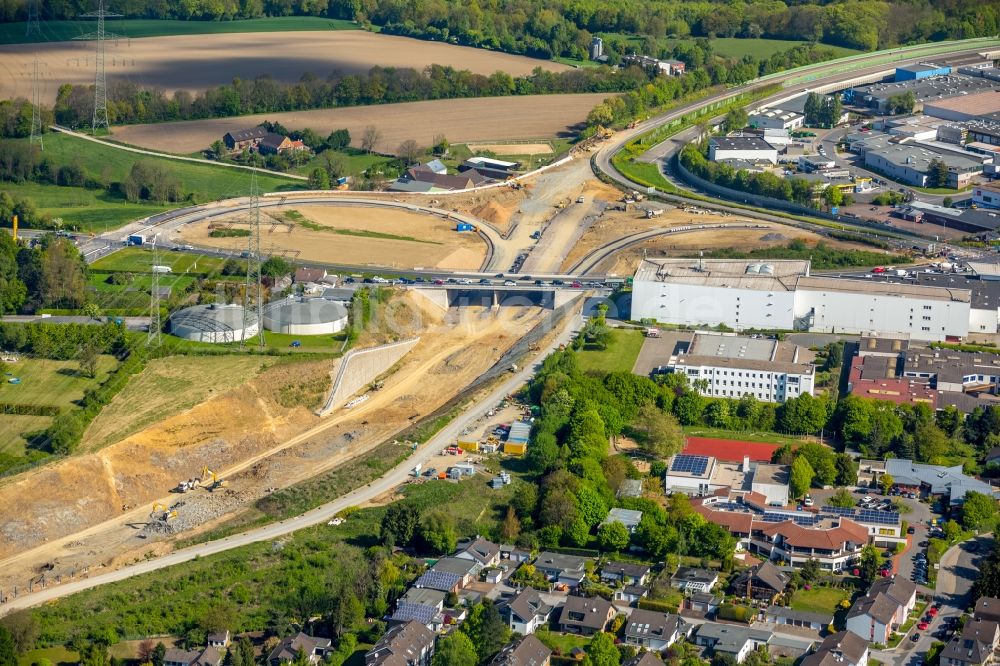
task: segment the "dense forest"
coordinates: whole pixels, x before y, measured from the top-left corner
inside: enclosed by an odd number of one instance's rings
[[[593,33],[620,33],[646,36],[654,40],[666,37],[758,37],[818,41],[864,50],[915,42],[989,35],[1000,33],[1000,3],[996,0],[770,0],[762,2],[683,0],[668,3],[649,0],[409,0],[188,0],[173,3],[159,0],[111,0],[110,9],[128,17],[221,20],[267,16],[311,15],[356,20],[391,32],[549,58],[555,56],[584,58]],[[46,19],[72,19],[94,8],[91,0],[53,0],[44,4]],[[26,0],[5,0],[0,3],[0,21],[23,20],[26,15]]]

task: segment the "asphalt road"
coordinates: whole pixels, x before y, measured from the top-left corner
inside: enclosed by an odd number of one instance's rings
[[[329,521],[345,508],[363,504],[388,492],[407,481],[414,466],[418,464],[424,465],[446,446],[454,442],[464,429],[483,417],[503,399],[529,381],[536,371],[538,365],[530,364],[511,376],[484,399],[455,419],[405,460],[380,478],[339,498],[296,517],[236,535],[194,546],[106,573],[57,585],[18,597],[0,606],[0,615],[54,600],[101,585],[126,579],[249,544],[276,539],[297,530]],[[561,344],[567,344],[583,325],[580,315],[569,315],[563,324],[563,328],[552,342],[537,353],[538,363]]]

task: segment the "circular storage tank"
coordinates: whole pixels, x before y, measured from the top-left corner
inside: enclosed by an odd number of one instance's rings
[[[240,305],[206,304],[189,307],[173,313],[169,319],[169,332],[173,335],[188,340],[213,343],[224,343],[235,342],[258,335],[258,326],[255,321],[244,330],[244,308]]]
[[[269,305],[264,311],[263,322],[265,329],[278,333],[294,335],[320,335],[341,332],[348,324],[348,311],[343,304],[321,298],[303,299],[289,298]]]

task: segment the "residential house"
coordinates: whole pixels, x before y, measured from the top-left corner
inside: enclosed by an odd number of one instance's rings
[[[416,588],[427,588],[435,590],[439,590],[446,593],[451,592],[458,593],[462,586],[462,577],[454,573],[437,571],[432,570],[426,572],[419,577],[412,586]]]
[[[434,650],[435,634],[422,624],[416,621],[407,623],[391,626],[373,647],[366,653],[364,662],[365,666],[429,666]]]
[[[500,547],[500,556],[502,560],[508,560],[512,562],[519,563],[530,561],[531,557],[531,552],[511,545],[503,544]]]
[[[243,150],[255,148],[260,140],[264,138],[269,132],[264,126],[258,126],[253,128],[234,131],[226,133],[223,137],[223,143],[230,152],[242,152]]]
[[[809,628],[818,631],[826,629],[833,621],[832,614],[817,613],[797,610],[783,606],[772,605],[764,611],[764,621],[768,623]]]
[[[294,276],[294,282],[299,283],[320,283],[323,279],[327,277],[327,270],[320,268],[311,268],[301,267],[296,269]]]
[[[993,621],[973,619],[966,622],[960,635],[955,634],[940,652],[940,666],[985,666],[995,661],[995,653],[1000,643],[1000,625]]]
[[[975,602],[974,613],[974,617],[983,620],[988,620],[996,622],[1000,622],[1000,598],[990,597],[981,597]]]
[[[867,666],[870,652],[869,643],[859,636],[849,631],[840,631],[826,637],[817,650],[804,658],[799,666]]]
[[[649,592],[649,587],[642,585],[626,585],[623,587],[615,590],[613,598],[615,602],[631,606],[637,604],[643,598],[647,596]]]
[[[788,575],[782,572],[771,562],[765,561],[740,573],[732,584],[731,590],[739,596],[753,600],[769,603],[773,603],[776,597],[786,589],[789,579]]]
[[[623,661],[623,666],[665,666],[661,658],[652,652],[644,652],[624,662]]]
[[[892,633],[905,622],[910,611],[916,606],[916,584],[900,576],[891,578],[882,578],[874,583],[864,597],[857,599],[847,614],[846,628],[872,643],[887,644]]]
[[[543,601],[538,591],[533,588],[524,588],[515,595],[499,605],[498,610],[512,631],[524,635],[532,634],[539,627],[546,626],[553,610],[552,606]]]
[[[722,596],[709,593],[695,593],[686,598],[684,602],[684,606],[687,610],[707,616],[713,616],[725,600]]]
[[[625,625],[624,640],[626,644],[642,647],[659,652],[670,646],[682,636],[686,635],[687,627],[681,618],[673,614],[641,609],[636,609],[630,615]]]
[[[434,159],[420,166],[424,169],[437,174],[447,174],[447,166],[439,159]]]
[[[616,585],[646,585],[650,572],[650,567],[646,565],[629,563],[623,562],[611,561],[602,566],[600,573],[601,580],[608,583]]]
[[[207,643],[208,647],[226,648],[230,645],[230,634],[228,630],[223,631],[225,632],[216,632],[208,634],[207,639]]]
[[[724,654],[732,656],[737,663],[742,663],[746,656],[760,644],[766,644],[768,636],[757,638],[749,627],[711,622],[706,622],[698,627],[695,637],[695,644],[710,649],[715,655]]]
[[[200,651],[192,651],[170,648],[164,654],[163,660],[164,666],[192,666],[197,660],[201,653]]]
[[[719,578],[719,572],[691,567],[679,567],[670,580],[671,587],[687,592],[710,592],[717,583]]]
[[[549,666],[552,651],[534,636],[529,635],[506,644],[490,663],[490,666]]]
[[[607,517],[602,521],[601,525],[609,524],[615,522],[620,522],[625,526],[630,534],[634,534],[641,521],[642,515],[642,511],[625,509],[616,507],[611,509]]]
[[[300,151],[308,149],[301,140],[293,140],[286,136],[269,132],[257,142],[258,151],[262,154],[277,154]]]
[[[428,588],[411,587],[406,592],[397,602],[395,612],[388,618],[391,623],[407,623],[411,621],[417,621],[432,629],[441,623],[440,616],[444,609],[444,602],[447,595],[444,591]]]
[[[330,639],[315,637],[299,632],[296,636],[284,638],[271,652],[268,657],[268,663],[272,666],[278,666],[285,662],[294,662],[300,648],[306,655],[310,664],[319,664],[331,647]]]
[[[539,554],[534,563],[536,570],[544,574],[550,581],[563,584],[573,588],[577,587],[586,575],[586,558],[543,551]]]
[[[459,576],[461,579],[461,583],[460,587],[467,587],[473,580],[475,575],[480,569],[478,563],[471,559],[460,558],[456,557],[445,557],[440,559],[431,567],[431,571],[449,573]]]
[[[572,595],[567,597],[560,616],[559,623],[560,630],[567,633],[574,633],[584,635],[591,635],[605,630],[608,623],[615,615],[615,610],[611,603],[599,597],[590,598]]]
[[[454,558],[471,560],[477,563],[481,569],[496,566],[500,560],[500,546],[478,536],[476,539],[467,544],[459,546],[458,551]]]

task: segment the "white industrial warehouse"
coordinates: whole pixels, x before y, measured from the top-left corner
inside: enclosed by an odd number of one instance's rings
[[[865,332],[906,333],[914,340],[937,341],[967,337],[973,317],[978,321],[989,313],[972,312],[972,293],[969,289],[810,276],[810,262],[797,260],[752,261],[697,259],[644,259],[634,277],[631,318],[670,324],[702,326],[724,325],[734,329],[796,330],[835,333],[858,334]]]
[[[341,331],[346,327],[348,320],[348,311],[342,303],[320,298],[307,299],[291,297],[269,304],[265,309],[263,315],[263,323],[266,330],[284,334],[299,335],[312,335],[333,334]]]
[[[244,331],[244,306],[233,304],[217,304],[213,303],[188,307],[173,313],[168,320],[168,329],[171,334],[187,340],[212,343],[229,343],[256,336],[259,330],[257,322],[251,322]]]

